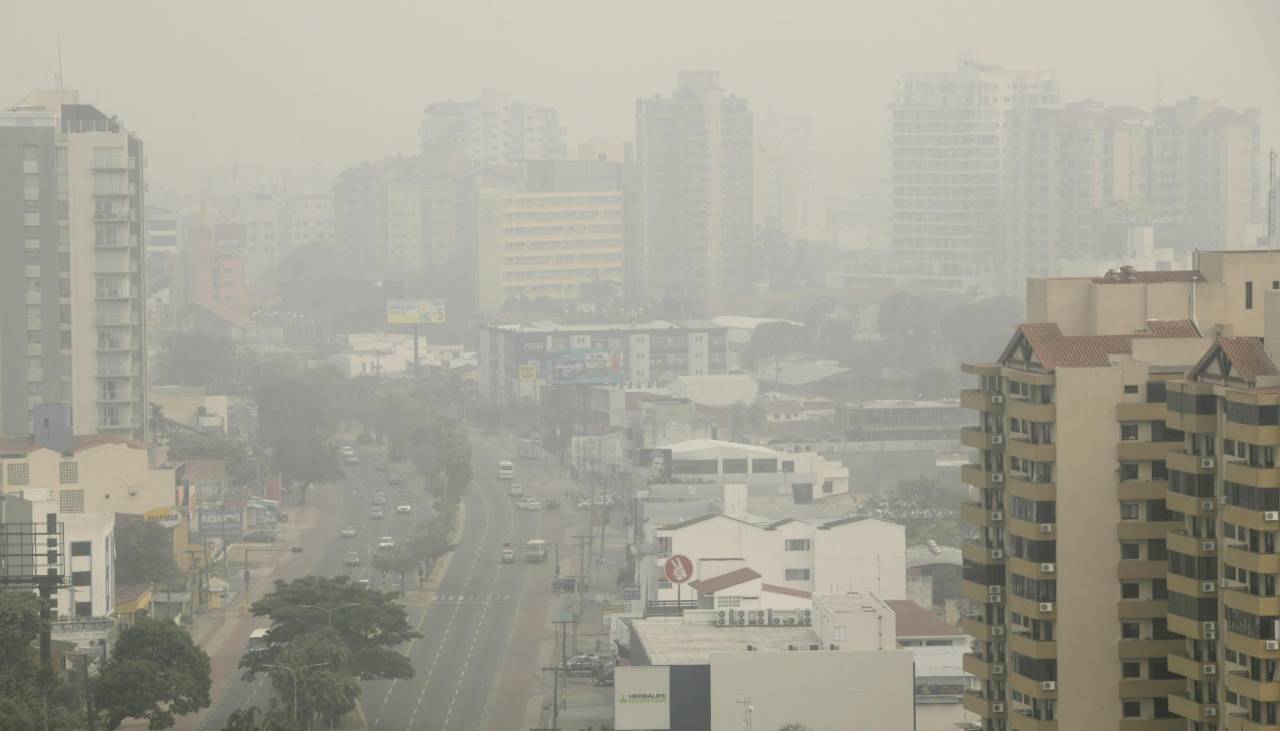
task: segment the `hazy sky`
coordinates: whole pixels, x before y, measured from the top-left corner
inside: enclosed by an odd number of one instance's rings
[[[11,104],[30,88],[52,85],[61,35],[66,86],[82,89],[82,98],[121,118],[148,143],[153,186],[192,188],[197,177],[239,168],[244,179],[278,175],[286,168],[329,172],[382,155],[414,152],[420,111],[431,100],[469,99],[485,86],[499,86],[519,98],[557,107],[572,139],[633,136],[635,98],[669,91],[678,68],[719,68],[725,88],[748,97],[758,113],[769,109],[813,116],[828,170],[862,176],[883,174],[887,112],[894,81],[903,72],[951,68],[957,51],[973,47],[980,59],[1006,67],[1056,69],[1064,101],[1089,98],[1144,107],[1197,93],[1235,108],[1262,107],[1265,145],[1280,146],[1280,2],[1273,0],[967,0],[850,1],[654,0],[636,4],[603,0],[340,0],[117,0],[105,3],[82,0],[0,1],[0,10],[11,22],[0,23],[0,104]]]

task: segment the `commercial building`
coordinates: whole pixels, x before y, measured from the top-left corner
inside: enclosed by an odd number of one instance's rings
[[[726,93],[720,86],[718,71],[680,71],[676,90],[668,97],[655,96],[637,101],[636,125],[641,204],[640,243],[634,262],[639,273],[636,296],[682,312],[710,316],[727,297],[751,289],[752,280],[750,251],[754,238],[753,193],[753,117],[746,100]]]
[[[141,139],[127,130],[117,119],[79,101],[78,91],[34,91],[0,117],[0,232],[0,289],[0,436],[25,436],[31,433],[31,408],[42,403],[71,403],[78,434],[102,433],[135,438],[145,438],[147,425],[144,233],[145,164]]]
[[[115,571],[115,518],[112,512],[90,512],[66,513],[60,510],[59,497],[47,489],[23,488],[5,491],[0,510],[0,523],[6,542],[3,548],[5,563],[3,570],[8,588],[15,588],[15,578],[26,574],[32,577],[31,587],[35,588],[40,569],[54,571],[62,580],[52,595],[54,616],[61,622],[107,617],[113,613],[115,605],[114,579]],[[27,538],[25,555],[19,542]],[[54,530],[46,530],[52,517]],[[56,558],[44,559],[51,552]]]
[[[428,105],[424,112],[419,132],[421,153],[435,164],[464,164],[479,169],[527,160],[564,160],[567,156],[565,133],[554,108],[513,100],[504,92],[488,89],[477,99],[466,102],[436,102]]]
[[[627,214],[624,165],[605,162],[532,162],[523,166],[524,183],[516,188],[480,189],[477,207],[477,260],[484,264],[477,267],[477,292],[481,311],[495,314],[510,300],[548,300],[567,301],[583,299],[591,286],[611,289],[620,295],[623,289]]]
[[[490,325],[481,329],[479,389],[482,396],[501,402],[540,399],[542,389],[552,386],[612,385],[643,387],[664,385],[680,375],[709,375],[725,373],[728,353],[725,329],[708,322],[653,321],[615,324],[582,324],[546,323]]]
[[[828,460],[813,452],[780,452],[765,446],[701,438],[664,445],[663,451],[670,454],[670,480],[684,484],[707,483],[744,485],[747,490],[763,490],[777,494],[789,494],[797,504],[846,495],[850,489],[848,470],[840,462]],[[664,476],[651,474],[647,480],[652,483],[661,482]]]
[[[1266,692],[1238,678],[1266,678],[1273,607],[1266,607],[1266,567],[1248,554],[1267,550],[1266,491],[1246,487],[1251,442],[1219,414],[1228,383],[1265,387],[1274,370],[1258,337],[1264,333],[1263,290],[1280,289],[1280,253],[1267,251],[1202,253],[1193,271],[1165,272],[1118,271],[1100,278],[1031,280],[1028,284],[1029,323],[1021,326],[995,363],[966,365],[979,387],[962,393],[962,404],[978,412],[979,425],[962,430],[962,443],[976,450],[977,460],[961,473],[978,498],[961,510],[971,537],[963,546],[965,591],[975,608],[962,627],[977,640],[964,666],[982,681],[980,692],[965,699],[987,729],[1123,727],[1129,729],[1268,728],[1262,725],[1222,725],[1230,711],[1265,719],[1275,708]],[[1229,575],[1217,542],[1234,533],[1246,546],[1231,574],[1259,570],[1257,588],[1234,592],[1209,583]],[[1229,447],[1246,462],[1215,461]],[[1229,700],[1220,682],[1242,703],[1236,708],[1216,704]],[[1260,432],[1257,469],[1268,471]],[[1242,602],[1256,610],[1252,617],[1232,613]],[[1238,637],[1219,641],[1235,618]]]

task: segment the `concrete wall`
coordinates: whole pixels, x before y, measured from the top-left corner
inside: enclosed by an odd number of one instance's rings
[[[38,449],[22,459],[3,460],[4,464],[28,462],[30,478],[28,486],[9,485],[9,489],[49,489],[55,502],[63,491],[83,490],[84,513],[106,512],[141,515],[155,508],[173,506],[175,495],[173,468],[154,469],[150,467],[148,450],[119,443],[109,443],[78,451],[69,459],[52,450]],[[64,461],[77,463],[77,481],[73,484],[61,484],[60,479],[60,466]]]
[[[914,696],[911,652],[892,650],[871,652],[819,651],[727,653],[711,655],[711,731],[742,731],[746,710],[741,700],[750,698],[751,728],[772,731],[792,721],[803,724],[812,731],[912,731]]]

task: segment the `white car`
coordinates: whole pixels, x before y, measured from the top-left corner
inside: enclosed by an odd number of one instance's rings
[[[356,537],[357,533],[356,529],[352,526],[349,525],[342,528],[341,533],[342,538],[351,538]]]
[[[343,455],[354,455],[355,453],[354,447],[350,445],[345,445],[339,448],[339,452]]]
[[[378,548],[381,550],[390,550],[395,548],[395,543],[393,537],[388,535],[381,538],[378,544]]]
[[[524,495],[524,489],[522,485],[518,483],[515,483],[510,486],[508,490],[508,495],[512,497],[519,497]]]
[[[412,512],[412,506],[408,504],[402,504],[398,505],[396,509],[398,514],[408,514]]]
[[[537,511],[542,509],[541,501],[536,498],[525,498],[517,502],[517,507],[522,510],[533,511]]]

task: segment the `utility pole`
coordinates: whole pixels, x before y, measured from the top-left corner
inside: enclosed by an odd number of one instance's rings
[[[552,623],[557,629],[560,635],[561,645],[561,659],[560,666],[567,668],[567,625],[577,625],[577,619],[566,619],[554,620]]]
[[[263,667],[280,669],[288,672],[292,680],[293,694],[293,721],[298,721],[299,712],[298,705],[298,692],[297,688],[298,674],[302,671],[311,668],[328,665],[327,661],[307,665],[296,668],[284,665],[266,664]]]
[[[543,671],[549,671],[553,672],[553,693],[552,716],[552,726],[551,731],[560,731],[558,723],[558,718],[560,706],[559,684],[559,680],[561,669],[558,665],[549,667],[544,667]]]

